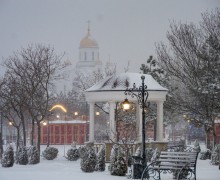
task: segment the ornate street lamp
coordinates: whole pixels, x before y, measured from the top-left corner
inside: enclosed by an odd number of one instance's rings
[[[122,104],[124,110],[129,110],[130,108],[130,103],[127,98],[126,98]]]
[[[145,76],[141,76],[142,84],[140,87],[136,87],[135,83],[133,84],[133,88],[128,89],[124,92],[127,98],[127,94],[128,95],[132,97],[132,98],[136,97],[137,98],[138,104],[142,110],[142,152],[141,156],[142,172],[146,166],[146,161],[145,144],[145,110],[149,107],[149,103],[147,103],[148,96],[149,94],[147,90],[147,85],[145,85],[144,80],[145,80]],[[130,104],[128,100],[129,99],[126,98],[123,103],[123,107],[126,111],[127,110],[130,108]]]

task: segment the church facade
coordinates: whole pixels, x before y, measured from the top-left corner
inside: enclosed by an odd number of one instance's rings
[[[88,24],[88,27],[86,36],[81,39],[79,47],[79,56],[78,61],[76,65],[76,69],[79,70],[85,71],[90,70],[88,71],[94,70],[98,68],[101,68],[102,64],[102,63],[99,58],[99,47],[97,42],[92,37],[90,32],[90,28]]]

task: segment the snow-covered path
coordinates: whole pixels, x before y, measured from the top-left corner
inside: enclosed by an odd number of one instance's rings
[[[52,161],[46,160],[41,159],[40,163],[36,165],[20,165],[14,164],[14,166],[10,168],[4,168],[0,166],[0,180],[57,180],[68,180],[72,179],[81,180],[126,180],[127,178],[125,177],[111,176],[106,166],[106,171],[102,172],[85,173],[81,171],[80,166],[80,160],[76,161],[70,161],[66,160],[63,156],[63,152],[60,148],[59,150],[61,150],[58,157]],[[220,180],[220,171],[217,166],[210,165],[210,160],[199,160],[198,158],[197,165],[197,180]],[[162,179],[171,180],[172,178],[171,174],[162,175]]]
[[[23,180],[42,180],[46,179],[51,180],[67,180],[71,179],[84,180],[117,180],[128,179],[125,177],[111,176],[106,167],[106,171],[102,172],[83,173],[80,168],[80,160],[74,162],[68,161],[63,157],[59,157],[54,160],[50,161],[41,159],[40,164],[34,165],[19,165],[15,164],[12,168],[4,168],[0,167],[0,180],[16,180],[14,179]],[[198,160],[197,169],[197,180],[220,180],[220,171],[217,166],[213,166],[209,164],[209,160]],[[169,180],[173,176],[169,175],[163,175],[163,179]]]

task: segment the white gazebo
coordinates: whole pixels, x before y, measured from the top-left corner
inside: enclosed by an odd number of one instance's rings
[[[157,104],[157,112],[156,135],[156,141],[163,141],[163,103],[166,99],[167,89],[163,87],[157,82],[153,79],[151,75],[144,74],[134,73],[123,73],[117,76],[107,77],[94,85],[90,88],[85,91],[86,100],[89,104],[90,110],[89,118],[90,116],[89,137],[89,141],[94,143],[94,115],[95,117],[94,107],[96,102],[108,102],[110,107],[109,116],[110,138],[115,140],[114,136],[116,132],[115,115],[115,110],[116,102],[123,102],[125,98],[125,94],[124,93],[126,89],[132,88],[135,82],[136,87],[140,87],[142,82],[141,77],[143,75],[145,76],[145,85],[147,85],[147,90],[149,94],[147,101],[149,102],[153,102]],[[136,123],[139,130],[138,135],[138,141],[141,142],[142,136],[142,115],[140,107],[137,103],[137,99],[127,96],[128,100],[134,102],[136,105],[137,113],[136,115],[137,119]]]

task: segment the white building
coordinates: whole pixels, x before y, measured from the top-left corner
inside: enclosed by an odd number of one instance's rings
[[[85,37],[81,39],[79,47],[79,57],[78,61],[76,65],[76,69],[82,71],[88,71],[95,70],[102,67],[102,63],[99,58],[99,47],[97,42],[93,39],[92,38],[90,32],[90,28],[88,24],[88,28],[87,33]]]
[[[103,71],[101,59],[100,61],[99,56],[99,47],[97,42],[91,36],[89,24],[88,23],[88,27],[86,35],[82,38],[79,44],[79,55],[76,64],[74,64],[70,61],[68,60],[64,63],[68,65],[67,66],[63,71],[61,79],[59,81],[58,80],[56,92],[63,91],[64,91],[72,89],[72,84],[76,75],[76,71],[77,72],[85,74],[90,74],[91,72],[98,71],[98,70],[102,72]]]

